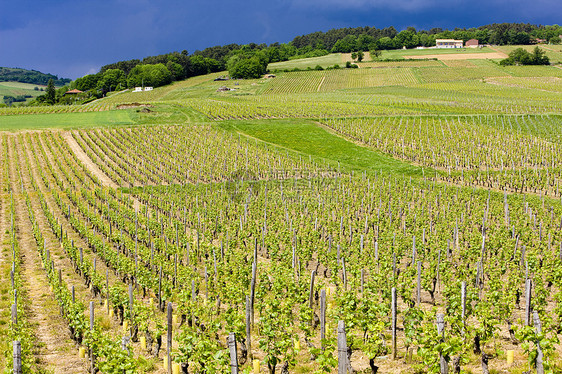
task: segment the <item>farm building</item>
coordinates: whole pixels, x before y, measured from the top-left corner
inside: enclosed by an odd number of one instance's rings
[[[465,47],[470,48],[478,48],[479,46],[479,41],[476,39],[470,39],[465,43]]]
[[[143,90],[143,88],[141,87],[135,87],[133,91],[131,92],[142,92]]]
[[[463,42],[462,40],[448,39],[436,39],[436,48],[463,48]]]
[[[73,89],[71,90],[70,90],[64,93],[64,95],[77,95],[82,93],[84,92],[77,89]]]

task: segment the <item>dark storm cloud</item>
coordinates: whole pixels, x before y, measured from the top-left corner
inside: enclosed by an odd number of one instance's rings
[[[102,65],[125,59],[138,58],[173,51],[187,50],[191,52],[211,46],[232,43],[244,44],[251,42],[259,43],[288,42],[298,35],[342,27],[373,26],[381,28],[393,25],[399,30],[411,25],[419,29],[465,27],[472,27],[495,22],[525,22],[545,24],[556,24],[562,9],[559,0],[539,0],[531,3],[521,0],[507,2],[503,0],[447,0],[250,0],[244,1],[222,0],[189,1],[181,0],[104,0],[88,1],[82,0],[24,1],[3,4],[0,16],[0,66],[29,68],[73,78],[98,70]]]

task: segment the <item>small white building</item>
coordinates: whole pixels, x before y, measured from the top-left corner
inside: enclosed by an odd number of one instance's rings
[[[436,48],[463,48],[463,40],[447,39],[436,39]]]
[[[141,87],[135,87],[132,92],[142,92],[143,90],[143,88]]]
[[[146,87],[145,86],[144,91],[152,91],[153,89],[153,87]]]

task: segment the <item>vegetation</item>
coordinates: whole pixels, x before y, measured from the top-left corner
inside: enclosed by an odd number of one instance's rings
[[[266,55],[260,52],[261,53],[241,53],[230,58],[228,62],[228,71],[231,78],[238,79],[254,79],[259,78],[267,72],[268,59]]]
[[[3,95],[3,102],[9,106],[11,106],[13,102],[14,103],[21,102],[25,102],[27,99],[33,97],[30,95],[19,95],[14,97],[14,96],[9,95],[5,95],[4,97]]]
[[[77,346],[87,350],[100,373],[155,373],[164,372],[168,336],[172,341],[170,356],[174,372],[225,373],[231,370],[226,336],[235,333],[240,372],[251,372],[256,359],[269,374],[292,372],[329,373],[338,370],[337,324],[345,322],[347,363],[353,372],[440,373],[446,367],[453,372],[485,372],[560,371],[562,322],[562,70],[552,66],[504,66],[486,59],[363,61],[358,69],[326,68],[345,64],[341,54],[278,63],[300,71],[278,72],[275,77],[230,81],[221,72],[178,81],[181,62],[162,62],[107,68],[99,76],[78,81],[107,96],[83,105],[18,106],[0,109],[0,193],[0,268],[6,280],[0,286],[0,353],[0,371],[10,371],[12,339],[21,339],[26,372],[74,372],[91,364],[75,354]],[[174,82],[144,93],[116,91],[125,78],[150,79],[153,74]],[[257,63],[263,69],[269,58],[263,49],[245,47],[228,57],[228,65]],[[204,70],[208,56],[182,54]],[[20,321],[13,323],[9,312],[17,294]],[[171,337],[168,333],[168,304],[172,309]],[[515,351],[513,366],[505,363],[510,351]],[[397,318],[391,317],[395,293]],[[90,300],[95,319],[88,318]],[[435,324],[443,319],[443,333]],[[233,90],[216,92],[223,85]]]
[[[42,73],[38,71],[15,68],[0,67],[0,82],[15,82],[28,83],[38,85],[46,85],[51,78],[57,86],[62,86],[71,82],[70,79],[63,78],[59,79],[56,75]]]
[[[550,63],[549,58],[545,55],[545,51],[536,46],[531,54],[523,48],[518,48],[514,50],[510,53],[508,58],[501,61],[500,62],[501,65],[549,65]]]
[[[390,49],[411,48],[419,46],[434,46],[436,39],[448,38],[461,39],[465,42],[470,39],[478,39],[481,44],[512,45],[529,44],[537,39],[549,40],[562,34],[562,27],[558,25],[546,26],[540,26],[518,23],[502,23],[481,26],[477,28],[446,30],[439,28],[434,28],[430,30],[420,30],[410,27],[399,32],[393,26],[382,29],[371,27],[365,27],[334,29],[324,32],[316,32],[311,34],[295,37],[291,44],[297,48],[322,46],[332,52],[338,52],[347,53],[355,51],[368,51],[372,49],[386,50]]]

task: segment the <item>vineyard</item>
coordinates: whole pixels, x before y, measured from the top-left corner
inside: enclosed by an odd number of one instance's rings
[[[2,109],[0,143],[0,221],[2,282],[0,286],[0,370],[5,373],[178,373],[558,373],[562,372],[562,105],[558,67],[502,67],[485,60],[369,63],[361,68],[278,73],[274,79],[213,82],[220,74],[204,76],[141,93],[121,92],[84,106]],[[234,91],[215,92],[223,84]]]

